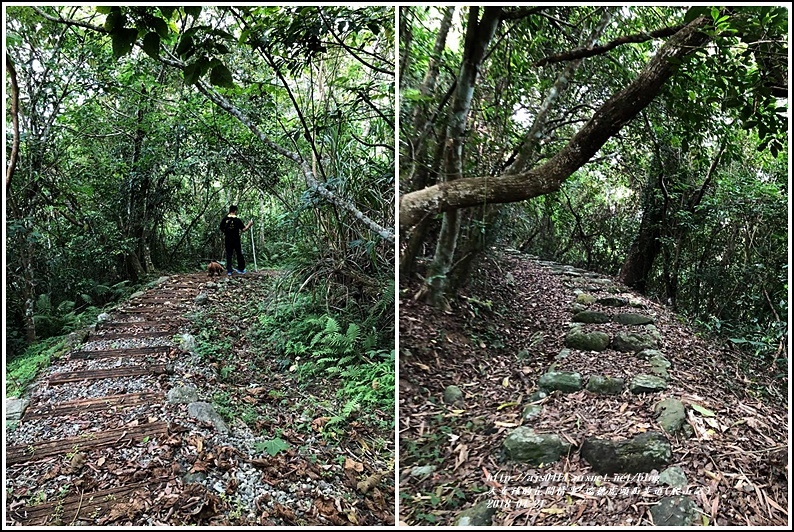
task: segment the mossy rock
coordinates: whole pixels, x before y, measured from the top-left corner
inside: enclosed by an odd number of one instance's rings
[[[591,375],[585,388],[592,393],[604,395],[612,395],[621,393],[624,386],[624,380],[625,379],[599,375]]]
[[[540,376],[538,383],[539,388],[548,392],[558,390],[564,393],[570,393],[578,391],[582,389],[582,378],[580,373],[550,371]]]
[[[611,321],[611,316],[605,313],[597,311],[592,311],[587,310],[579,312],[573,316],[573,321],[575,322],[593,324],[600,324],[607,323]]]
[[[654,318],[644,315],[636,313],[618,313],[613,318],[614,322],[625,325],[639,325],[654,324]]]
[[[634,377],[630,385],[630,391],[635,394],[646,393],[653,393],[662,391],[667,388],[667,383],[664,379],[654,375],[641,374]]]
[[[602,351],[607,348],[610,342],[609,334],[603,332],[597,331],[589,333],[583,331],[579,328],[574,328],[565,336],[565,345],[568,347],[588,351]]]
[[[596,297],[590,294],[584,293],[580,293],[576,299],[576,303],[586,305],[590,305],[596,302]]]
[[[503,443],[505,455],[509,460],[527,463],[533,465],[547,464],[558,461],[561,457],[569,452],[571,445],[563,441],[559,436],[552,434],[536,434],[530,427],[522,426],[511,432]]]
[[[600,474],[629,473],[636,473],[649,472],[655,469],[659,470],[669,464],[672,458],[672,450],[669,442],[662,434],[655,432],[648,432],[636,436],[629,440],[619,441],[603,440],[596,438],[586,438],[580,452],[581,457],[591,465],[593,470]]]

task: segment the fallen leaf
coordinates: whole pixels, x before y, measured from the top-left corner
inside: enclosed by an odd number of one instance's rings
[[[357,484],[357,488],[362,494],[366,494],[369,490],[376,486],[383,476],[383,472],[376,472]]]
[[[706,417],[715,417],[716,415],[714,412],[696,403],[690,403],[690,407],[702,415]]]
[[[358,472],[362,472],[363,470],[363,464],[355,461],[349,458],[345,458],[344,469],[350,470],[354,470]]]

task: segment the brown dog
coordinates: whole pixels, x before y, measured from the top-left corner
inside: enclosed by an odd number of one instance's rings
[[[223,266],[219,263],[215,261],[211,261],[208,266],[208,275],[210,278],[214,275],[221,276],[224,270]]]

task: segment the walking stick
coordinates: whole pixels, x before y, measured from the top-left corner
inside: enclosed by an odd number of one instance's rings
[[[256,260],[256,258],[254,240],[253,230],[251,231],[252,247],[252,252],[254,264],[254,270],[256,271],[258,270]]]

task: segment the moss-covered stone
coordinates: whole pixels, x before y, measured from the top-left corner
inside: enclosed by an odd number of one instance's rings
[[[655,405],[654,411],[657,416],[657,421],[662,428],[670,434],[675,434],[681,431],[686,421],[686,415],[685,408],[682,402],[673,398],[667,398]]]
[[[694,524],[699,513],[697,506],[691,499],[685,496],[669,496],[663,498],[655,505],[650,508],[650,512],[653,518],[654,525],[659,526],[677,527],[680,526],[689,526]]]
[[[625,379],[599,375],[591,375],[585,388],[592,393],[604,395],[618,394],[622,392],[624,385],[624,380]]]
[[[584,293],[578,295],[576,299],[576,303],[586,305],[590,305],[596,302],[596,297],[590,294]]]
[[[523,426],[517,428],[509,434],[503,444],[505,455],[509,460],[527,463],[533,465],[547,464],[558,461],[560,457],[567,454],[570,449],[570,444],[561,440],[559,436],[552,434],[537,434],[528,427]]]
[[[605,313],[597,311],[592,311],[587,310],[576,313],[573,318],[574,322],[584,323],[588,323],[590,324],[595,323],[600,324],[607,323],[611,321],[611,316]]]
[[[582,458],[588,462],[598,474],[631,473],[649,472],[654,469],[658,470],[668,465],[672,457],[671,447],[667,439],[662,435],[656,432],[648,432],[639,435],[629,440],[619,441],[603,440],[596,438],[586,438],[580,452]]]
[[[596,302],[601,305],[615,307],[622,307],[628,305],[628,300],[618,297],[610,296],[597,299]]]
[[[485,500],[459,513],[454,521],[455,526],[491,526],[493,517],[496,512],[496,506],[489,504],[489,500]]]
[[[538,387],[542,390],[549,392],[556,390],[566,393],[570,393],[578,391],[582,389],[582,378],[580,373],[568,372],[549,371],[541,376],[538,382]]]
[[[652,349],[658,347],[658,343],[654,337],[644,332],[635,331],[637,332],[621,332],[616,334],[612,342],[612,348],[619,351],[628,352],[638,352],[647,349]]]
[[[445,388],[443,395],[443,399],[445,404],[451,405],[456,404],[460,404],[463,400],[464,395],[462,391],[459,387],[454,385],[450,385]]]
[[[619,313],[614,316],[613,320],[617,323],[627,325],[643,325],[655,323],[652,317],[640,314],[634,313]]]
[[[571,348],[589,351],[602,351],[607,348],[610,342],[609,335],[603,332],[597,331],[589,333],[585,332],[579,328],[574,328],[565,336],[565,345]]]
[[[630,385],[630,391],[635,394],[646,393],[653,393],[662,391],[667,388],[667,383],[664,379],[654,375],[641,374],[634,377]]]

